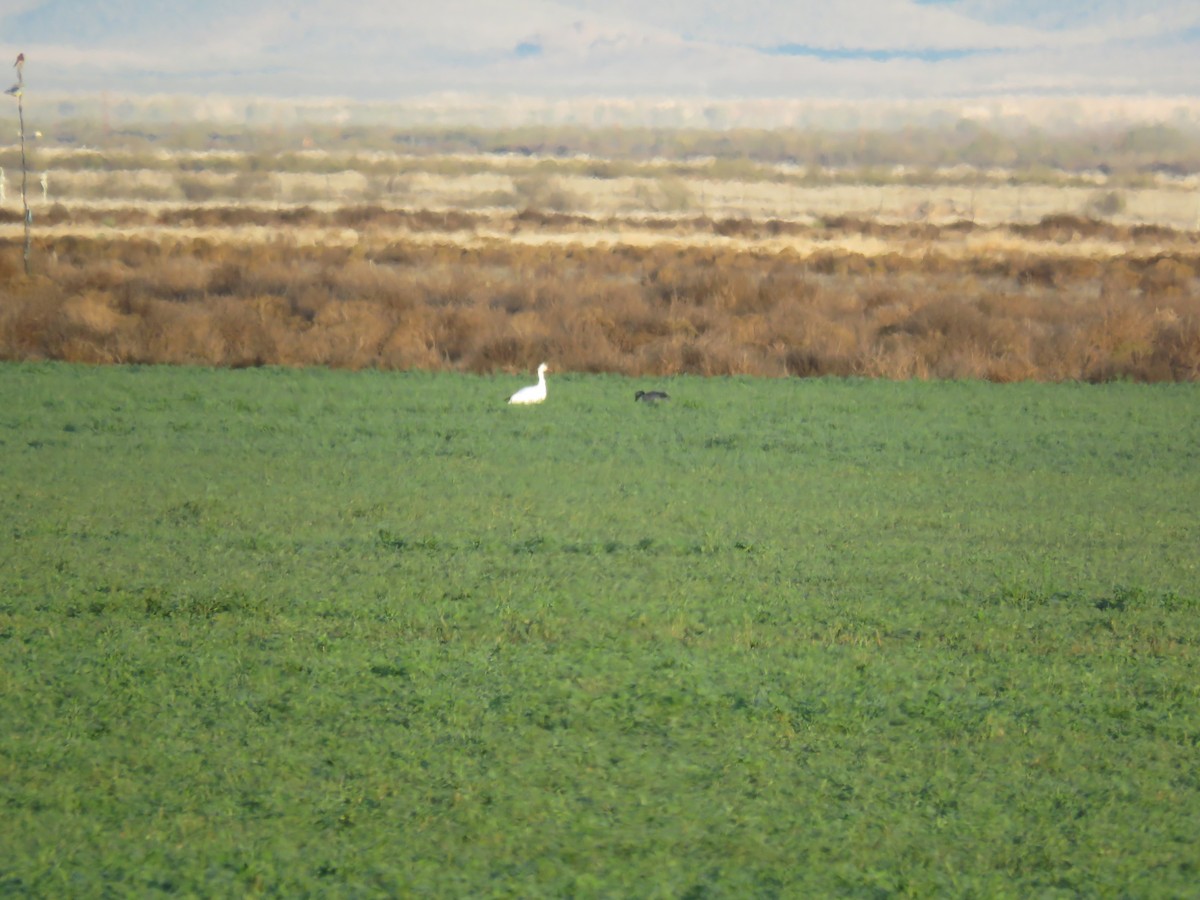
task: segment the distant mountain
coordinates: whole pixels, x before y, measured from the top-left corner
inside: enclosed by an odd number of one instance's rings
[[[475,95],[527,95],[550,102],[583,96],[849,99],[1097,95],[1200,95],[1200,3],[1117,0],[1047,4],[1023,0],[859,0],[854,5],[812,1],[762,0],[755,3],[667,0],[514,0],[501,4],[471,0],[445,0],[430,4],[371,4],[322,0],[208,0],[204,5],[186,0],[8,0],[0,16],[0,52],[25,51],[28,88],[60,93],[163,94],[346,98],[358,101],[389,101],[451,91]]]

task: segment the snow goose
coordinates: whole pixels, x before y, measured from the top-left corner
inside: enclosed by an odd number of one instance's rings
[[[538,383],[520,389],[509,398],[508,404],[537,404],[545,400],[547,395],[547,388],[545,374],[549,367],[544,361],[538,368]]]

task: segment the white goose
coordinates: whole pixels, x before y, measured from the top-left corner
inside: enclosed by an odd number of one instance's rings
[[[546,399],[547,389],[545,374],[549,367],[544,361],[538,368],[538,383],[520,389],[509,398],[508,404],[533,404],[540,403]]]

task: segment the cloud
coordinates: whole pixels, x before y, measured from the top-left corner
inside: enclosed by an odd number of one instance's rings
[[[707,0],[646,3],[642,0],[561,0],[560,5],[587,16],[602,14],[621,21],[628,30],[645,29],[677,35],[687,40],[724,47],[737,46],[767,49],[780,46],[798,46],[828,51],[855,50],[878,54],[1059,48],[1150,39],[1167,39],[1200,25],[1200,4],[1175,0],[1148,7],[1135,0],[1068,0],[1055,4],[1015,0],[957,0],[953,2],[914,2],[910,0],[858,0],[852,6],[820,0],[773,0],[744,4]]]
[[[994,25],[964,15],[947,6],[920,4],[905,0],[859,0],[853,6],[813,0],[794,2],[775,0],[737,5],[709,0],[693,3],[668,2],[650,4],[627,0],[599,4],[590,0],[564,0],[564,5],[591,12],[603,9],[634,23],[676,33],[692,40],[726,46],[768,47],[786,44],[826,48],[852,48],[866,50],[907,50],[1015,46],[1027,45],[1038,38],[1037,30],[1017,25]]]
[[[211,0],[203,6],[181,0],[108,0],[103,4],[80,4],[75,0],[13,0],[0,15],[0,34],[21,44],[31,59],[28,78],[59,89],[87,90],[102,82],[107,90],[264,93],[279,96],[335,95],[371,99],[391,99],[439,90],[522,93],[558,97],[572,93],[851,97],[901,97],[992,94],[1004,91],[1179,92],[1200,94],[1200,72],[1192,62],[1200,41],[1200,4],[1170,0],[1152,5],[1132,0],[1066,0],[1052,5],[1026,0],[858,0],[852,8],[824,0],[737,2],[709,0],[508,0],[504,5],[478,0],[441,0],[432,4],[356,4],[338,0]]]

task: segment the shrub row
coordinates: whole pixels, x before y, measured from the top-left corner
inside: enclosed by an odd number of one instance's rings
[[[1110,259],[1012,252],[960,260],[939,252],[936,241],[877,257],[829,249],[808,255],[669,243],[609,247],[493,241],[467,246],[404,237],[351,247],[302,247],[283,241],[256,244],[201,240],[61,237],[36,243],[39,273],[24,277],[17,243],[0,244],[0,356],[7,359],[58,359],[83,362],[420,368],[473,371],[526,370],[548,358],[561,370],[666,375],[681,373],[781,376],[855,375],[892,378],[980,378],[994,380],[1194,380],[1200,376],[1200,255],[1187,252],[1136,254]],[[336,213],[356,225],[353,210]]]

